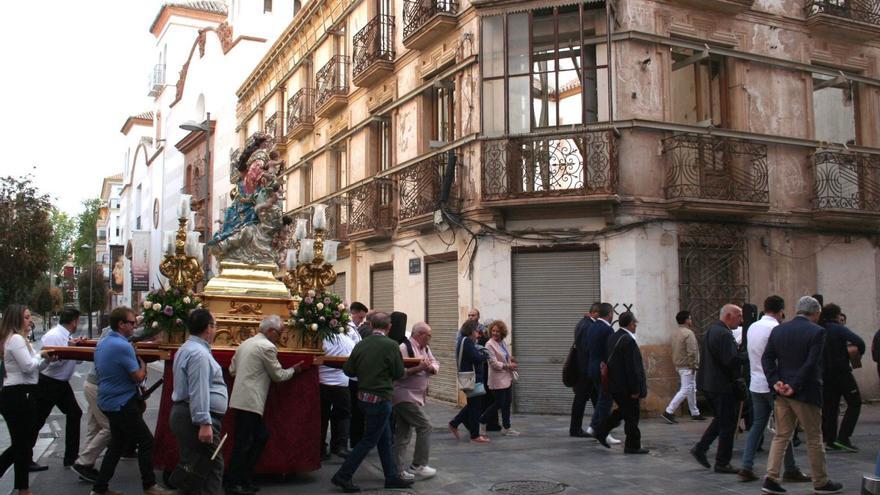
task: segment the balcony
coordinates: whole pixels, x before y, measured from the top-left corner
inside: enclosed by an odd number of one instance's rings
[[[393,38],[394,28],[394,17],[387,15],[377,15],[362,29],[353,36],[353,55],[352,82],[359,87],[369,87],[384,78],[393,73],[395,55]]]
[[[349,88],[347,71],[349,63],[348,57],[340,55],[335,55],[316,73],[316,113],[318,117],[326,118],[332,115],[347,104]]]
[[[148,80],[148,96],[153,97],[157,97],[162,91],[165,85],[165,64],[156,64],[150,74]]]
[[[350,214],[349,209],[348,197],[345,195],[331,199],[328,203],[326,211],[327,225],[327,234],[328,238],[344,242],[348,241],[348,231]]]
[[[457,22],[458,2],[451,0],[404,0],[404,19],[403,44],[406,48],[421,50],[433,44],[455,28]]]
[[[381,239],[390,237],[394,226],[393,205],[393,185],[391,179],[383,178],[373,180],[352,190],[349,194],[349,210],[350,214],[348,227],[349,241],[362,240]]]
[[[538,137],[530,136],[484,141],[482,148],[482,202],[490,206],[508,206],[541,205],[568,203],[602,203],[617,202],[618,170],[616,139],[612,131],[583,131],[574,133]]]
[[[666,157],[667,172],[664,190],[670,207],[675,211],[689,213],[730,214],[738,215],[769,210],[767,145],[744,140],[689,133],[682,133],[662,140],[663,152]]]
[[[277,111],[270,116],[264,123],[264,132],[273,138],[276,143],[284,143],[283,112]]]
[[[399,194],[399,226],[404,227],[425,227],[433,225],[433,213],[440,208],[441,202],[444,178],[446,173],[449,157],[448,153],[441,153],[430,157],[409,166],[396,174]],[[453,172],[450,182],[447,203],[451,203],[455,208],[460,200],[460,182],[455,180],[455,172]]]
[[[807,0],[805,6],[805,12],[808,27],[812,30],[838,36],[848,37],[863,40],[880,38],[880,0]]]
[[[315,109],[314,108],[314,90],[310,88],[301,88],[287,101],[287,133],[288,139],[299,139],[311,133],[314,128]]]
[[[830,151],[818,151],[811,156],[810,165],[813,182],[813,190],[811,200],[814,220],[822,223],[835,224],[845,223],[856,224],[868,221],[868,225],[875,227],[880,219],[880,156],[861,153]]]
[[[755,0],[673,0],[673,3],[681,4],[690,7],[697,8],[730,14],[735,14],[751,10]]]

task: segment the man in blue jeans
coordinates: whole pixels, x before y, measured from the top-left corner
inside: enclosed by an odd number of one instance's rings
[[[762,318],[748,328],[747,337],[750,371],[750,390],[754,417],[742,458],[742,466],[738,473],[739,478],[747,483],[758,479],[753,470],[756,451],[763,438],[764,431],[769,421],[770,412],[774,409],[774,394],[770,389],[762,366],[761,359],[772,329],[784,320],[784,300],[780,296],[772,295],[765,299]],[[783,481],[796,482],[809,482],[811,478],[800,471],[796,464],[791,442],[789,442],[784,455],[784,464]]]
[[[387,336],[391,326],[390,317],[384,313],[375,313],[368,317],[372,333],[355,346],[343,369],[346,375],[358,378],[358,406],[362,409],[366,418],[365,432],[334,476],[331,482],[347,493],[361,491],[353,482],[352,478],[362,461],[373,448],[377,447],[385,478],[385,488],[406,488],[412,485],[412,481],[401,479],[393,454],[390,421],[392,410],[393,382],[405,377],[405,370],[398,344]]]

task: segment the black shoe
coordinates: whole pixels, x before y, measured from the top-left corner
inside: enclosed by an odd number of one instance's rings
[[[825,450],[828,451],[842,451],[843,449],[839,446],[838,446],[833,442],[829,443],[825,443]]]
[[[715,473],[726,474],[738,474],[740,470],[738,470],[728,463],[729,464],[723,465],[715,465],[714,470]]]
[[[697,447],[693,447],[690,451],[691,455],[696,459],[699,464],[706,468],[711,468],[711,465],[708,460],[705,452],[698,450]]]
[[[777,482],[773,480],[768,477],[765,477],[762,487],[762,493],[769,494],[778,494],[780,495],[788,492]]]
[[[675,414],[671,414],[664,411],[661,415],[661,416],[666,422],[670,424],[674,424],[679,423],[674,415]]]
[[[399,478],[391,480],[386,480],[384,487],[387,489],[397,489],[408,488],[413,485],[414,481],[412,480],[406,480]]]
[[[232,485],[226,488],[226,493],[229,495],[255,495],[255,492],[250,490],[246,486],[238,484],[239,485]]]
[[[594,437],[603,447],[611,449],[610,445],[607,440],[608,433],[606,432],[600,432],[594,431]]]
[[[48,470],[50,468],[46,465],[41,465],[37,463],[32,461],[29,466],[28,469],[29,472],[39,472]]]
[[[354,485],[352,479],[346,480],[337,475],[332,476],[331,483],[336,486],[342,488],[343,492],[348,493],[353,493],[361,491],[360,487]]]
[[[497,432],[502,431],[502,426],[499,424],[490,424],[486,426],[486,431]]]
[[[843,488],[843,485],[829,480],[826,484],[818,488],[814,488],[813,492],[817,494],[833,494],[842,492]]]
[[[569,435],[570,437],[585,438],[593,438],[590,434],[585,431],[581,430],[580,432],[570,432]]]
[[[625,454],[647,454],[650,452],[648,449],[640,448],[625,448],[624,451]]]
[[[691,418],[692,420],[697,421],[705,421],[707,418],[701,414],[697,415],[692,415]]]
[[[331,453],[339,457],[344,459],[348,457],[351,453],[351,452],[348,448],[342,447],[343,448],[335,449]]]
[[[812,477],[804,473],[798,469],[798,470],[784,472],[783,477],[783,481],[788,482],[810,482]]]
[[[750,482],[758,480],[758,478],[752,470],[746,469],[740,469],[737,474],[742,482]]]
[[[92,466],[81,465],[74,463],[71,467],[72,470],[78,474],[80,479],[88,482],[95,483],[97,479],[98,475],[98,471]]]

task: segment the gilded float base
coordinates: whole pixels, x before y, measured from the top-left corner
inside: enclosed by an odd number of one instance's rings
[[[205,296],[223,296],[269,298],[290,298],[290,291],[283,283],[275,278],[276,265],[272,264],[252,265],[229,262],[220,262],[220,275],[212,278],[207,284],[204,290]]]

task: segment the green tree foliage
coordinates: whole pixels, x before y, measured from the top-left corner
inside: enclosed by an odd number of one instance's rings
[[[34,287],[29,305],[32,312],[36,313],[42,316],[44,330],[48,330],[49,320],[48,316],[54,309],[53,298],[48,280],[42,278]]]
[[[72,247],[74,254],[76,266],[83,268],[90,268],[95,254],[95,247],[97,240],[97,230],[96,226],[99,216],[101,200],[97,198],[82,201],[83,210],[78,216],[76,220],[77,228],[77,235]],[[82,249],[83,245],[91,246],[91,249]]]
[[[92,312],[102,310],[106,305],[109,288],[103,274],[103,270],[99,267],[95,266],[93,272],[92,278],[90,280],[89,269],[82,269],[77,280],[78,297],[80,309],[88,314],[89,322],[91,328]]]
[[[63,290],[59,287],[50,287],[50,293],[51,297],[53,306],[51,311],[56,314],[60,312],[63,308],[64,303]]]
[[[0,275],[0,309],[11,303],[27,303],[35,283],[44,275],[49,265],[49,256],[48,247],[52,234],[52,227],[49,217],[52,206],[48,195],[40,193],[33,182],[33,176],[27,175],[21,177],[8,176],[0,179]]]
[[[74,242],[77,236],[77,220],[53,207],[51,214],[50,221],[52,225],[52,236],[48,246],[49,258],[49,269],[53,277],[58,276],[63,267],[67,262],[75,246]]]

